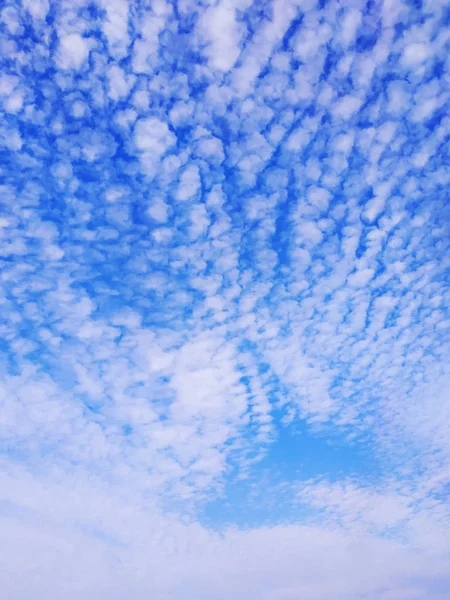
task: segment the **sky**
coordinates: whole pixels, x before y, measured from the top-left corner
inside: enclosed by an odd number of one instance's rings
[[[450,7],[440,0],[173,0],[4,0],[0,9],[0,591],[5,600],[340,600],[450,600],[450,151]]]

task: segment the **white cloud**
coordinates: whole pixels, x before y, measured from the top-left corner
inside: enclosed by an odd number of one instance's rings
[[[374,221],[377,217],[382,211],[385,205],[385,199],[381,196],[376,196],[368,201],[365,206],[364,212],[364,216],[370,221]]]
[[[353,273],[349,276],[348,281],[349,285],[357,287],[364,287],[373,278],[374,274],[374,270],[369,268],[366,269],[358,270]]]
[[[240,41],[244,33],[244,27],[243,23],[238,23],[236,19],[237,15],[236,12],[238,8],[244,8],[250,2],[239,0],[222,0],[215,5],[209,7],[203,14],[200,19],[198,26],[201,34],[208,42],[207,52],[213,68],[223,71],[227,71],[232,68],[240,53]]]
[[[73,103],[72,108],[72,115],[76,118],[81,118],[86,114],[87,108],[84,102],[80,101],[77,101]]]
[[[125,98],[128,94],[134,82],[134,78],[132,76],[127,78],[125,75],[123,70],[117,65],[112,65],[109,69],[107,74],[109,83],[109,89],[108,94],[111,99],[115,101]]]
[[[9,96],[17,86],[20,80],[17,76],[10,75],[6,74],[2,74],[0,77],[0,95],[5,96]]]
[[[152,232],[152,234],[153,238],[159,243],[168,243],[171,239],[173,235],[173,231],[169,228],[165,227],[160,227],[156,229]]]
[[[298,223],[297,230],[299,237],[300,242],[304,241],[305,242],[315,244],[319,243],[323,239],[323,234],[314,222],[310,221],[303,221]]]
[[[63,69],[80,69],[88,57],[92,43],[89,39],[83,37],[77,33],[71,33],[62,36],[59,41],[59,46],[57,56],[58,65]]]
[[[1,7],[2,53],[9,58],[0,79],[0,101],[5,117],[0,125],[5,185],[1,186],[0,252],[5,259],[0,278],[1,335],[0,438],[8,453],[0,464],[0,499],[4,553],[3,595],[10,600],[90,596],[99,599],[196,597],[276,600],[289,599],[408,598],[446,599],[449,587],[446,488],[449,482],[448,305],[444,145],[450,121],[443,115],[449,82],[439,71],[447,40],[440,10],[428,3],[423,10],[389,1],[369,18],[354,5],[292,0],[263,5],[236,0],[167,2],[160,0],[136,8],[124,0],[88,5],[84,0],[52,4],[27,2]],[[25,44],[27,22],[36,31],[32,50]]]
[[[176,137],[169,129],[166,123],[154,117],[150,117],[146,119],[139,119],[135,125],[134,134],[134,138],[136,146],[139,150],[149,153],[157,157],[161,156],[176,143]]]
[[[16,514],[3,520],[2,529],[9,551],[3,551],[2,561],[11,576],[4,581],[4,589],[10,599],[32,592],[36,598],[55,598],[63,592],[69,600],[79,597],[80,585],[87,586],[99,598],[117,598],[130,589],[136,599],[145,598],[149,592],[164,600],[177,596],[188,589],[199,599],[216,598],[225,593],[237,598],[264,598],[268,600],[290,600],[306,594],[313,600],[331,596],[339,600],[354,596],[378,597],[382,589],[385,598],[409,598],[411,577],[418,582],[416,588],[424,595],[440,600],[445,597],[448,575],[445,562],[424,551],[414,551],[408,545],[371,535],[363,531],[352,537],[344,528],[319,525],[282,525],[244,531],[229,529],[219,536],[195,523],[185,524],[169,516],[164,517],[150,504],[139,497],[132,497],[126,489],[104,487],[99,482],[76,473],[62,478],[55,473],[47,479],[38,480],[22,470],[9,468],[2,478],[2,495]],[[365,507],[374,507],[364,490],[330,488],[328,505],[342,506],[347,516],[354,506],[364,514]],[[380,494],[380,515],[390,520],[406,513],[395,497],[385,502],[386,495]],[[24,567],[29,574],[26,579],[18,576]]]
[[[199,153],[206,156],[208,158],[216,158],[220,164],[224,159],[224,154],[222,142],[218,138],[212,137],[207,137],[199,140],[198,145]]]
[[[130,128],[135,122],[137,118],[137,112],[131,109],[126,110],[117,112],[115,118],[117,124],[126,129],[130,129]]]
[[[255,81],[263,66],[268,60],[275,46],[287,30],[296,13],[296,8],[294,3],[285,4],[281,5],[277,2],[273,7],[273,13],[271,21],[264,21],[260,30],[252,37],[251,44],[247,50],[251,50],[246,53],[241,66],[235,69],[233,75],[233,87],[239,95],[244,96],[249,94]]]
[[[200,176],[198,167],[195,165],[189,165],[183,172],[181,176],[176,194],[176,199],[180,201],[185,201],[191,198],[196,195],[198,191],[201,184]]]
[[[210,220],[207,213],[206,209],[204,205],[197,205],[192,208],[191,215],[191,223],[190,232],[191,238],[195,239],[201,235],[205,234],[210,224]]]
[[[29,11],[33,18],[38,19],[45,19],[48,13],[49,9],[49,4],[48,0],[23,0],[23,5],[25,9]]]
[[[192,115],[194,109],[194,105],[190,102],[178,101],[172,108],[169,113],[169,117],[172,123],[176,126],[185,121]]]
[[[417,42],[409,45],[403,51],[401,60],[403,64],[407,67],[413,67],[421,63],[429,57],[430,51],[429,47],[424,43]]]
[[[109,52],[116,58],[121,58],[126,55],[128,48],[129,41],[128,30],[128,18],[129,2],[122,0],[114,0],[114,3],[107,0],[101,0],[101,3],[106,12],[106,19],[103,26],[103,30],[108,40]]]
[[[341,98],[334,106],[332,110],[334,116],[342,119],[347,120],[351,118],[361,108],[362,102],[360,98],[353,96],[348,95]]]
[[[147,210],[148,214],[155,220],[158,222],[163,223],[167,222],[169,213],[169,207],[162,199],[158,198],[158,199],[152,201],[151,204]]]
[[[143,12],[142,19],[140,23],[140,37],[134,40],[132,58],[132,65],[134,73],[143,74],[148,74],[152,73],[152,64],[157,62],[159,43],[159,34],[163,31],[167,21],[172,11],[170,3],[157,1],[152,4],[153,13],[149,12]]]
[[[345,12],[340,24],[341,28],[341,35],[343,43],[348,47],[354,40],[357,30],[361,23],[362,19],[361,13],[358,9],[351,8]]]
[[[22,27],[20,22],[20,18],[17,11],[15,7],[10,5],[5,7],[1,12],[1,19],[5,24],[9,32],[14,35],[22,31]]]
[[[12,113],[17,113],[22,109],[23,105],[24,98],[24,94],[20,92],[16,92],[8,97],[4,102],[4,107],[7,112]]]
[[[308,198],[309,202],[319,207],[323,211],[327,211],[329,203],[330,195],[328,191],[322,188],[311,186],[308,190]]]

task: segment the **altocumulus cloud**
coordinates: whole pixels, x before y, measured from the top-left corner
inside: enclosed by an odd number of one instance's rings
[[[0,468],[0,595],[8,600],[142,599],[331,600],[446,600],[450,593],[450,397],[450,301],[449,100],[450,13],[443,2],[277,0],[164,1],[4,0],[0,10],[0,194],[1,291]]]

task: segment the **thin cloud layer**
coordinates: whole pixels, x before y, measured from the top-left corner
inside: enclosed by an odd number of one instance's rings
[[[449,319],[450,205],[448,200],[449,72],[448,9],[439,2],[325,2],[224,0],[204,5],[193,1],[24,1],[4,3],[0,11],[0,130],[1,358],[0,462],[1,584],[5,598],[67,599],[176,598],[291,600],[295,599],[440,600],[448,599],[450,563],[448,486],[450,482]]]

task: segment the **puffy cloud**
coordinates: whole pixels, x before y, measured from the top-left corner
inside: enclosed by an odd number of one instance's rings
[[[157,154],[163,154],[167,148],[174,144],[175,140],[175,136],[169,129],[167,124],[153,117],[145,119],[140,119],[136,125],[134,135],[135,135],[136,147],[140,150],[149,150],[153,151]]]
[[[5,538],[3,594],[9,598],[78,598],[81,591],[90,598],[155,597],[311,598],[444,599],[449,590],[448,493],[450,448],[448,383],[449,319],[448,169],[443,148],[449,132],[445,15],[438,6],[386,2],[380,9],[292,0],[253,5],[246,0],[224,0],[212,3],[155,1],[148,6],[118,2],[8,3],[0,11],[2,29],[0,93],[2,160],[0,251],[2,255],[0,349],[1,528]]]
[[[237,18],[239,9],[245,9],[249,4],[248,0],[223,0],[211,6],[202,14],[198,26],[202,36],[208,41],[207,52],[213,67],[222,71],[227,71],[232,68],[239,56],[241,39],[245,31],[244,23],[238,22]]]
[[[406,46],[402,54],[402,63],[407,67],[413,67],[421,63],[429,57],[430,51],[427,44],[418,42]]]
[[[109,95],[112,100],[117,101],[127,96],[132,86],[134,79],[132,76],[128,78],[125,75],[122,69],[118,65],[114,65],[109,68],[108,72],[109,88]]]
[[[195,165],[190,165],[181,175],[176,196],[177,200],[182,201],[188,200],[196,195],[199,189],[201,181],[198,167]]]
[[[23,4],[25,9],[29,11],[33,18],[38,19],[45,19],[48,13],[49,9],[49,4],[48,0],[38,0],[34,1],[30,0],[24,0]]]
[[[346,120],[353,116],[359,109],[361,107],[362,101],[357,97],[348,95],[343,97],[337,102],[333,108],[333,113],[335,116]]]
[[[59,41],[59,47],[57,57],[58,64],[63,69],[80,69],[88,58],[90,50],[91,41],[77,33],[70,33],[62,36]]]

